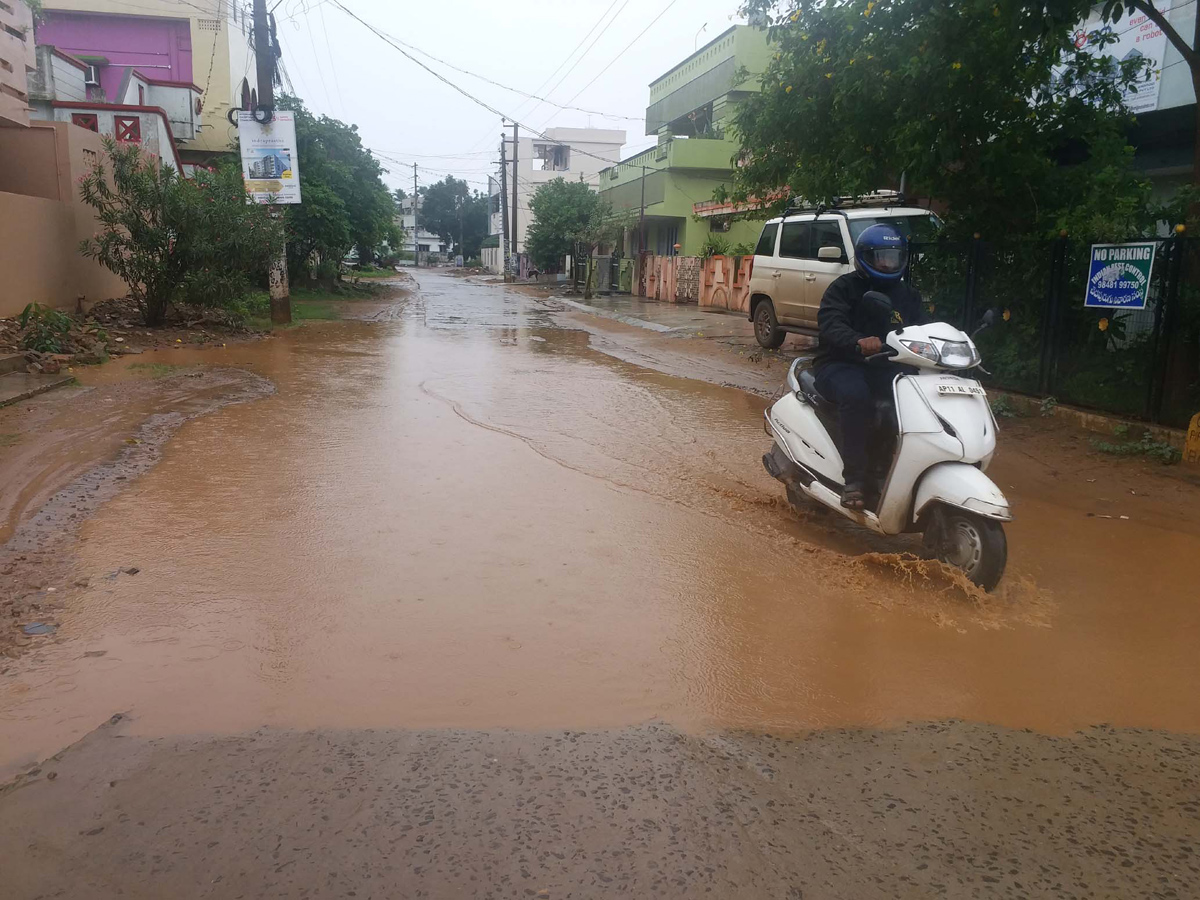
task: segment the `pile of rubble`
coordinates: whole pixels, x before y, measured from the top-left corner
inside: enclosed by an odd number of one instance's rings
[[[27,372],[54,374],[74,365],[101,364],[111,356],[140,353],[144,350],[162,347],[203,346],[223,342],[236,335],[246,337],[254,333],[235,317],[225,311],[184,307],[173,309],[166,325],[160,328],[149,328],[143,324],[141,313],[135,301],[127,297],[97,303],[86,314],[69,316],[69,328],[55,335],[56,350],[45,352],[29,348],[28,328],[22,328],[17,318],[0,319],[0,356],[19,353],[25,357]]]
[[[33,373],[56,374],[66,367],[77,364],[81,365],[102,363],[109,358],[109,339],[103,330],[94,324],[71,319],[69,328],[55,336],[56,349],[41,351],[27,348],[25,338],[27,329],[22,329],[17,319],[0,319],[0,355],[21,354],[25,357],[27,371]]]

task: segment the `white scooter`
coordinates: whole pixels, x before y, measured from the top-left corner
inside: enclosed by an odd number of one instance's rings
[[[867,358],[868,363],[884,360],[916,368],[916,374],[898,374],[893,383],[894,404],[879,404],[872,453],[884,485],[877,502],[860,511],[842,507],[843,460],[832,434],[837,433],[837,409],[816,390],[814,373],[797,358],[788,373],[788,391],[766,411],[766,431],[775,438],[775,448],[762,459],[768,472],[787,486],[789,501],[800,507],[805,496],[882,535],[923,532],[927,553],[962,570],[972,582],[990,592],[999,582],[1006,566],[1007,546],[1002,524],[1012,519],[1007,499],[985,474],[996,447],[997,424],[980,382],[960,375],[980,365],[981,359],[971,337],[949,324],[936,323],[896,330],[887,335],[885,351]],[[864,299],[890,312],[891,302],[882,293],[868,292]],[[981,328],[991,323],[993,313],[988,313]]]

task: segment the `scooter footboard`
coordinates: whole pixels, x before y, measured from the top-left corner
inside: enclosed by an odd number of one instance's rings
[[[936,503],[941,503],[973,512],[981,516],[1001,521],[1012,521],[1012,516],[1007,499],[991,480],[977,467],[961,462],[943,462],[930,467],[921,478],[915,493],[913,512],[915,522]]]

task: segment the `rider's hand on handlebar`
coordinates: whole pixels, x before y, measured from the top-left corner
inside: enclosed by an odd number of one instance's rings
[[[875,336],[871,336],[858,340],[858,346],[860,354],[864,356],[868,356],[879,353],[883,350],[883,343],[881,339]]]

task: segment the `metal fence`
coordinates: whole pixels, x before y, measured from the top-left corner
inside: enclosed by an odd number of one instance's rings
[[[909,278],[933,309],[933,316],[972,331],[987,309],[996,310],[995,324],[976,338],[989,374],[980,377],[994,386],[1126,416],[1183,426],[1200,405],[1200,347],[1195,334],[1200,308],[1196,285],[1185,282],[1186,237],[1180,235],[1158,240],[1146,309],[1116,310],[1085,307],[1091,243],[1073,240],[992,242],[981,240],[913,244]]]

